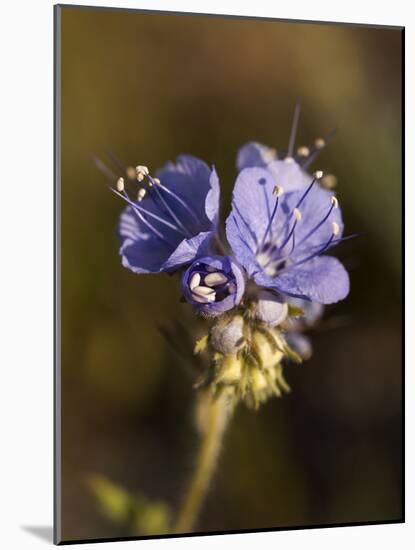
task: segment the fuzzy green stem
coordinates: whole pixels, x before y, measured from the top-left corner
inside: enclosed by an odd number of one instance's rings
[[[221,395],[214,397],[209,394],[202,394],[199,398],[197,412],[201,433],[201,443],[194,472],[189,484],[176,524],[173,530],[176,533],[186,533],[192,530],[206,496],[217,462],[226,427],[229,421],[232,404],[224,391]]]

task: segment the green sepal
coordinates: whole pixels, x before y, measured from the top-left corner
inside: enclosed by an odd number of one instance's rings
[[[285,342],[284,348],[284,352],[287,357],[292,361],[297,364],[302,364],[303,360],[300,355],[299,355],[286,343]]]
[[[305,312],[301,307],[288,303],[288,317],[303,317],[305,314]]]
[[[209,341],[209,337],[208,333],[197,340],[194,349],[194,354],[196,355],[202,352],[207,348]]]

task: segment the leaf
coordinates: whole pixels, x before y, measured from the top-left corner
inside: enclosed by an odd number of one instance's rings
[[[88,484],[92,493],[95,497],[103,514],[116,523],[125,523],[129,521],[131,517],[131,512],[134,505],[134,500],[128,492],[118,485],[112,482],[103,476],[93,475],[88,479]]]
[[[135,532],[138,530],[140,534],[149,535],[154,535],[168,533],[170,529],[171,512],[168,504],[162,501],[152,501],[142,494],[132,494],[117,484],[102,476],[94,475],[88,479],[88,484],[92,493],[95,497],[103,514],[115,523],[128,525]]]
[[[171,515],[170,507],[165,503],[161,501],[150,501],[143,496],[137,499],[134,522],[134,527],[138,529],[143,534],[148,535],[163,534],[168,533],[170,529]]]

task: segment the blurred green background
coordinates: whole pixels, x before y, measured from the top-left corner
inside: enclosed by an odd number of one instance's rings
[[[114,537],[135,534],[103,517],[85,482],[90,474],[102,475],[129,489],[166,502],[176,510],[193,466],[197,440],[192,420],[193,381],[158,329],[158,325],[193,318],[188,306],[181,304],[178,279],[166,276],[138,276],[121,267],[115,230],[122,203],[108,191],[107,182],[92,161],[93,154],[105,159],[109,147],[127,164],[145,164],[154,169],[185,151],[215,164],[221,179],[223,217],[227,215],[235,173],[237,148],[251,139],[284,149],[287,145],[294,104],[299,96],[303,104],[297,145],[307,144],[336,127],[338,136],[314,166],[338,175],[338,192],[348,233],[361,232],[360,238],[343,244],[336,252],[351,272],[352,290],[348,299],[328,310],[320,327],[312,333],[315,354],[308,363],[285,370],[293,394],[270,402],[254,414],[240,406],[226,439],[218,472],[196,530],[200,531],[244,529],[397,519],[401,518],[401,200],[401,30],[375,28],[122,11],[66,8],[62,10],[62,517],[63,539]]]

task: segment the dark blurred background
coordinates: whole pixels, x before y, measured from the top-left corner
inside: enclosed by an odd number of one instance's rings
[[[336,138],[314,166],[338,175],[338,192],[348,233],[362,234],[335,250],[350,270],[352,289],[348,299],[326,311],[322,324],[313,332],[314,354],[310,361],[285,371],[293,393],[271,401],[255,413],[240,406],[228,432],[218,471],[196,530],[200,531],[244,529],[400,519],[402,513],[401,426],[401,60],[401,30],[375,28],[122,11],[64,8],[62,12],[62,515],[64,539],[111,537],[135,534],[103,517],[85,482],[92,473],[102,475],[133,492],[166,501],[176,511],[193,464],[198,439],[191,419],[194,401],[193,382],[157,327],[189,315],[189,306],[181,304],[178,279],[166,275],[138,276],[121,267],[115,230],[122,203],[107,189],[107,181],[92,162],[93,154],[105,159],[109,147],[127,164],[145,164],[154,169],[185,151],[215,164],[221,179],[223,217],[227,215],[238,147],[251,140],[286,148],[296,99],[302,97],[302,110],[297,145],[307,144],[336,127]]]

